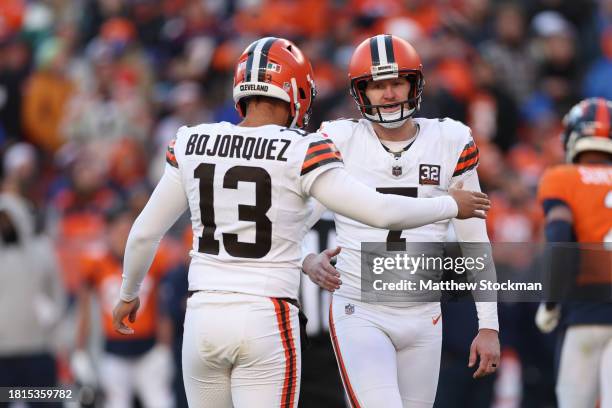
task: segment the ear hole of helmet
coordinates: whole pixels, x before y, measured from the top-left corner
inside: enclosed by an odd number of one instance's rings
[[[306,99],[306,95],[304,89],[300,87],[298,90],[299,92],[299,98],[302,99]]]
[[[368,107],[373,105],[366,95],[366,90],[368,79],[364,79],[355,83],[355,87],[358,95],[354,95],[354,97],[357,96],[363,106],[363,111],[368,114],[373,115],[373,110]]]

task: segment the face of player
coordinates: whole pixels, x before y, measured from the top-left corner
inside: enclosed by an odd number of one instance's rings
[[[577,160],[577,164],[612,164],[612,154],[607,153],[598,151],[586,151],[579,154]]]
[[[399,102],[407,100],[410,92],[410,83],[405,77],[400,77],[377,81],[370,81],[367,83],[365,93],[372,105],[386,105],[395,103],[399,103],[397,105],[384,108],[380,108],[382,113],[389,113],[398,111],[401,108]],[[408,109],[407,105],[404,109]]]

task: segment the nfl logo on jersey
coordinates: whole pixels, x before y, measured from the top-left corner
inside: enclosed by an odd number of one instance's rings
[[[392,175],[396,177],[398,177],[402,175],[402,167],[400,166],[393,166],[392,169]]]
[[[349,303],[345,305],[345,314],[347,315],[351,315],[353,314],[355,310],[355,306],[352,304]]]

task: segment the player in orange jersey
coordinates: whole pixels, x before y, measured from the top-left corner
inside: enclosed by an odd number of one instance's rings
[[[96,297],[100,312],[104,345],[99,367],[99,379],[106,398],[105,407],[128,407],[132,406],[133,392],[137,393],[144,407],[173,407],[173,397],[171,389],[173,366],[170,348],[169,326],[159,317],[158,310],[157,289],[159,281],[169,268],[171,261],[162,248],[151,267],[150,272],[144,280],[140,292],[141,306],[138,320],[133,325],[135,332],[133,337],[122,336],[113,329],[112,314],[122,280],[122,258],[128,234],[134,219],[133,215],[124,208],[112,212],[108,218],[107,245],[93,248],[82,255],[81,268],[84,283],[79,292],[79,314],[77,332],[77,351],[73,357],[73,370],[78,380],[83,383],[91,382],[95,373],[85,351],[91,324],[91,303],[92,293]]]
[[[580,244],[579,272],[577,278],[561,275],[562,267],[553,270],[556,285],[579,288],[600,284],[609,285],[612,277],[612,254],[605,246],[612,241],[612,102],[598,97],[582,101],[573,107],[565,117],[563,138],[567,164],[548,169],[541,180],[538,195],[546,215],[546,237],[548,242],[576,242]],[[561,353],[556,392],[560,408],[594,408],[598,397],[602,408],[612,408],[612,303],[580,302],[567,302],[562,306],[556,303],[541,303],[536,316],[536,324],[545,333],[552,332],[562,318],[566,330]],[[595,251],[591,250],[598,243],[604,243],[603,250],[599,244]]]

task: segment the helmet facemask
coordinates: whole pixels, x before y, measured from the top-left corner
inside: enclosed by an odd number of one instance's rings
[[[400,127],[419,109],[424,85],[421,60],[415,49],[406,41],[398,37],[387,34],[380,34],[364,40],[356,48],[350,60],[348,70],[351,94],[355,100],[362,116],[372,122],[377,123],[387,128]],[[410,88],[406,99],[398,103],[374,105],[366,95],[366,87],[370,81],[379,81],[399,78],[407,78]],[[384,113],[383,109],[399,105],[397,111]]]
[[[400,127],[420,109],[421,98],[424,85],[424,80],[421,71],[417,70],[405,70],[395,73],[375,76],[369,75],[356,78],[351,81],[351,94],[355,100],[363,117],[372,122],[379,123],[382,127],[393,128]],[[383,104],[373,105],[366,95],[366,88],[369,81],[374,81],[394,78],[403,77],[407,79],[410,87],[408,98],[406,100],[389,104]],[[400,109],[394,112],[383,112],[382,109],[400,105]]]

